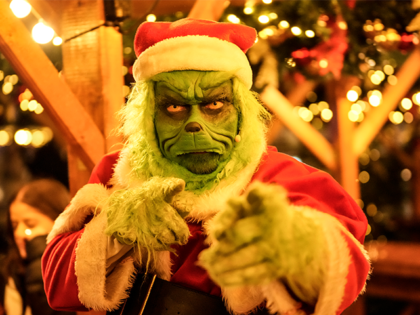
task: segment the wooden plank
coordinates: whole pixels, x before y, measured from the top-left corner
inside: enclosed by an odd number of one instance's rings
[[[28,31],[21,21],[14,16],[8,6],[8,1],[0,0],[0,50],[9,61],[16,72],[35,97],[44,107],[46,111],[63,134],[70,145],[74,147],[75,151],[87,168],[91,169],[104,154],[105,144],[102,134],[70,89],[60,78],[56,69],[38,45],[32,39]]]
[[[27,0],[31,5],[36,12],[36,13],[40,15],[45,22],[47,24],[54,29],[55,33],[59,36],[61,36],[61,1],[43,0]]]
[[[118,149],[117,145],[123,141],[111,132],[117,128],[118,124],[115,113],[124,105],[123,90],[123,76],[122,72],[123,60],[122,36],[115,28],[106,26],[95,27],[104,23],[103,1],[99,0],[68,0],[63,3],[62,30],[64,38],[72,38],[63,44],[63,71],[68,85],[81,101],[83,106],[93,119],[105,138],[105,152]],[[69,150],[69,172],[70,184],[72,191],[76,191],[88,181],[89,173],[81,165],[77,158],[72,156],[73,152]],[[78,33],[83,35],[75,37]],[[84,32],[93,28],[92,31]]]
[[[272,86],[267,86],[261,94],[260,97],[264,103],[278,118],[286,127],[290,129],[305,146],[329,169],[333,171],[337,169],[337,163],[334,149],[332,146],[311,124],[304,121],[297,116],[293,111],[294,106],[289,101],[282,93]]]
[[[347,100],[346,95],[347,91],[351,89],[352,86],[359,85],[360,81],[356,78],[351,77],[347,77],[335,82],[334,81],[335,89],[338,136],[337,141],[338,156],[340,169],[339,174],[339,182],[343,187],[355,200],[360,199],[360,185],[358,179],[359,171],[358,156],[353,152],[352,147],[354,137],[355,123],[349,120],[348,115],[349,112],[353,103]]]
[[[306,95],[316,87],[317,83],[318,82],[310,80],[306,80],[302,83],[298,84],[287,93],[286,92],[286,97],[289,101],[289,102],[295,106],[297,106],[305,101]],[[267,134],[267,143],[272,144],[275,140],[282,129],[283,125],[280,120],[278,120],[275,116]]]
[[[353,146],[353,150],[357,156],[363,153],[374,139],[388,119],[389,113],[396,108],[398,104],[407,93],[419,77],[420,75],[420,45],[417,46],[402,66],[396,75],[398,82],[395,86],[388,85],[383,92],[383,100],[381,105],[371,110],[363,122],[358,127],[355,132]]]
[[[226,0],[197,0],[191,10],[188,16],[190,18],[218,21],[222,15],[226,7],[226,3],[228,6],[230,2],[226,2]]]

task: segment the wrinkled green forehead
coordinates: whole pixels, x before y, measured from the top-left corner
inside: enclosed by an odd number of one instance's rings
[[[195,87],[198,87],[202,90],[212,89],[221,85],[225,82],[231,79],[234,75],[230,73],[226,72],[212,71],[195,71],[190,70],[186,71],[176,71],[161,73],[153,77],[151,80],[157,82],[165,82],[174,89],[180,92],[186,93]]]

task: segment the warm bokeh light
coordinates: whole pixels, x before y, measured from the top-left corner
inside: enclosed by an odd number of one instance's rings
[[[262,15],[258,17],[258,21],[263,24],[264,24],[268,23],[270,19],[269,18],[267,15]]]
[[[408,98],[404,98],[401,102],[401,107],[405,110],[409,110],[411,109],[413,105],[412,101]]]
[[[262,0],[263,3],[268,4],[272,3],[272,0]]]
[[[27,1],[23,0],[12,0],[9,6],[12,11],[16,17],[21,18],[23,18],[30,14],[32,8],[30,4]]]
[[[398,82],[398,80],[396,76],[392,75],[390,75],[387,80],[390,85],[396,85]]]
[[[416,93],[412,96],[413,103],[417,105],[420,105],[420,92]]]
[[[325,110],[323,109],[327,109],[329,108],[329,104],[327,102],[323,101],[322,101],[318,103],[318,107],[320,111]]]
[[[31,229],[25,229],[24,233],[28,236],[30,236],[32,233]]]
[[[325,59],[323,59],[319,61],[319,64],[320,68],[327,68],[328,66],[328,61]]]
[[[405,114],[404,112],[404,121],[408,124],[412,123],[414,119],[413,113],[412,115],[410,112],[406,112]]]
[[[37,109],[38,102],[35,100],[31,100],[28,104],[28,110],[31,111],[35,111],[36,107]]]
[[[35,130],[32,134],[32,142],[31,142],[34,147],[41,147],[44,143],[45,145],[45,136],[43,132],[39,130]]]
[[[394,72],[394,68],[390,65],[385,65],[383,69],[386,75],[392,75]]]
[[[28,110],[28,106],[29,102],[27,99],[24,99],[20,104],[20,108],[22,111],[26,111]]]
[[[43,106],[39,103],[37,103],[37,106],[34,111],[36,114],[41,114],[44,110]]]
[[[369,216],[374,217],[377,213],[378,209],[377,211],[377,206],[375,204],[371,203],[367,206],[366,211]]]
[[[32,140],[32,135],[30,131],[29,130],[21,129],[15,133],[14,138],[15,142],[20,145],[25,145],[25,146],[30,144]]]
[[[290,24],[286,21],[284,20],[280,22],[278,26],[279,26],[279,28],[285,29],[290,27]]]
[[[379,151],[380,150],[374,149],[373,148],[370,152],[370,157],[372,161],[376,161],[379,160],[379,159],[381,155]]]
[[[380,105],[381,103],[381,98],[379,96],[375,95],[371,95],[369,98],[369,103],[374,107],[376,107]]]
[[[269,12],[269,18],[273,20],[278,18],[278,16],[275,12],[271,12],[270,14]]]
[[[149,22],[155,22],[157,18],[156,15],[152,14],[148,14],[150,15],[147,15],[146,20]]]
[[[351,110],[357,112],[358,114],[362,112],[363,111],[361,105],[357,103],[356,103],[351,106]]]
[[[0,130],[0,146],[4,146],[8,144],[10,140],[10,136],[8,132],[4,130]]]
[[[312,38],[315,37],[315,32],[312,30],[307,30],[306,29],[305,34],[308,38]]]
[[[348,114],[348,117],[350,121],[354,122],[358,121],[359,115],[359,113],[353,110],[350,110]]]
[[[238,24],[240,23],[240,19],[235,15],[233,14],[229,14],[227,18],[231,23]]]
[[[298,36],[302,34],[302,31],[299,27],[295,26],[291,28],[291,31],[293,35]]]
[[[371,82],[375,85],[379,85],[382,81],[380,77],[380,75],[379,77],[376,73],[374,74],[370,77]]]
[[[5,82],[2,87],[2,91],[4,95],[6,95],[10,94],[13,90],[13,84],[10,82]]]
[[[368,172],[367,171],[363,171],[359,173],[359,181],[363,184],[367,183],[370,180],[370,176]]]
[[[347,99],[352,102],[358,101],[357,100],[359,96],[359,95],[356,91],[352,90],[349,90],[347,93]]]
[[[243,11],[245,14],[249,15],[253,13],[254,12],[254,8],[252,7],[245,7]]]
[[[333,117],[333,113],[330,109],[326,108],[321,111],[321,119],[325,122],[329,122],[332,118]]]
[[[401,177],[403,181],[408,181],[410,180],[412,176],[412,172],[408,169],[406,168],[401,171]]]
[[[370,224],[368,224],[367,229],[365,235],[366,236],[370,234],[371,232],[371,228]]]
[[[398,111],[391,111],[389,114],[389,119],[393,124],[397,125],[402,123],[404,119],[404,117],[402,113]]]
[[[309,109],[305,107],[300,107],[302,108],[299,108],[298,114],[304,121],[309,122],[313,119],[314,115],[313,114]]]
[[[61,37],[56,36],[56,38],[55,36],[52,42],[54,44],[52,45],[59,46],[61,45],[63,41]]]
[[[51,41],[54,36],[54,30],[50,27],[46,25],[41,21],[33,27],[32,32],[32,36],[35,42],[39,43],[40,44],[45,44]]]
[[[318,115],[320,112],[320,111],[317,104],[313,103],[309,105],[309,109],[314,115]]]

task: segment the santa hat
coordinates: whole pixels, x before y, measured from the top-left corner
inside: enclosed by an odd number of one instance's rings
[[[233,73],[237,77],[250,89],[252,82],[252,71],[245,53],[256,41],[256,33],[255,29],[243,25],[227,23],[221,23],[205,20],[183,19],[175,22],[146,22],[140,25],[135,36],[134,47],[137,59],[133,67],[133,74],[136,81],[148,79],[159,73],[180,70],[224,71]]]

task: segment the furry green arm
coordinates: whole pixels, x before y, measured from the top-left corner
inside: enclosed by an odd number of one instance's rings
[[[139,246],[145,248],[149,251],[157,251],[170,250],[171,244],[184,244],[188,241],[189,233],[189,229],[183,218],[186,214],[178,210],[171,206],[172,199],[177,194],[184,190],[185,183],[182,179],[170,178],[153,177],[139,187],[117,190],[109,197],[108,204],[106,208],[107,216],[107,227],[105,231],[106,235],[113,236],[122,244],[134,246]]]
[[[324,263],[325,249],[325,239],[319,222],[311,215],[313,211],[307,211],[289,204],[285,191],[278,186],[259,183],[254,183],[244,196],[230,199],[226,207],[214,221],[214,232],[211,236],[214,240],[214,245],[200,255],[200,263],[206,268],[213,280],[222,286],[229,287],[266,284],[274,280],[282,280],[294,293],[301,300],[314,306],[323,283],[323,278],[326,268]]]

